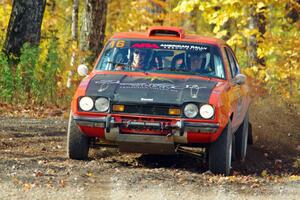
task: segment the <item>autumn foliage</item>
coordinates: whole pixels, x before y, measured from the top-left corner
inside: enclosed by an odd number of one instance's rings
[[[295,0],[221,0],[209,0],[205,1],[195,0],[141,0],[121,1],[111,0],[108,4],[106,28],[105,34],[107,40],[114,32],[129,31],[145,31],[149,26],[158,25],[178,26],[184,28],[189,33],[214,36],[225,39],[232,47],[236,53],[243,72],[249,76],[252,81],[253,91],[259,95],[276,95],[286,102],[300,105],[300,15],[300,2]],[[44,105],[68,105],[74,89],[79,80],[76,75],[72,77],[73,87],[67,88],[67,78],[70,71],[75,72],[83,54],[78,48],[78,44],[71,38],[72,8],[72,1],[57,1],[51,0],[47,4],[42,26],[41,42],[39,46],[32,46],[25,44],[22,49],[20,59],[18,63],[11,62],[11,56],[0,53],[0,101],[10,103],[14,102],[23,103],[36,103]],[[12,8],[11,1],[0,1],[0,48],[4,42],[10,14]],[[83,1],[79,2],[79,27],[81,26],[83,14]],[[76,52],[77,56],[74,65],[70,65],[71,52]]]

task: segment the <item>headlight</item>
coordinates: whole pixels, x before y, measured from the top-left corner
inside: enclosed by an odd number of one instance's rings
[[[101,98],[103,97],[99,98],[95,101],[95,107],[97,111],[102,112],[106,112],[109,108],[109,100],[106,98]]]
[[[84,111],[88,111],[92,110],[93,106],[94,106],[94,102],[93,102],[92,98],[88,97],[84,97],[80,99],[79,104],[80,109],[82,109]]]
[[[185,116],[189,118],[193,118],[197,116],[198,112],[198,108],[197,105],[190,103],[191,104],[187,104],[184,108],[184,112]]]
[[[207,104],[203,105],[200,107],[199,113],[200,111],[200,116],[205,119],[209,119],[213,117],[214,113],[214,109],[211,105]]]

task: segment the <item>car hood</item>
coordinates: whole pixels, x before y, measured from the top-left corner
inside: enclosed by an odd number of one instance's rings
[[[119,103],[147,103],[180,105],[186,102],[197,102],[208,103],[212,91],[216,84],[215,81],[190,78],[183,79],[162,77],[160,76],[147,75],[143,76],[133,76],[122,74],[96,74],[90,81],[87,87],[86,94],[88,96],[100,96],[109,98],[111,101]]]

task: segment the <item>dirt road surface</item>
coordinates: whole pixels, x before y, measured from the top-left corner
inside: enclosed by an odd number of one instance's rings
[[[89,161],[77,161],[67,159],[65,154],[66,144],[66,134],[67,120],[59,118],[38,119],[24,118],[11,118],[1,117],[0,122],[0,199],[115,199],[141,199],[145,200],[156,199],[187,199],[191,200],[198,199],[300,199],[300,185],[299,170],[292,167],[292,161],[279,155],[270,153],[258,146],[254,145],[250,148],[246,163],[234,163],[232,176],[226,177],[213,175],[207,171],[207,167],[200,158],[191,155],[161,156],[134,154],[122,154],[115,150],[106,148],[91,150]]]

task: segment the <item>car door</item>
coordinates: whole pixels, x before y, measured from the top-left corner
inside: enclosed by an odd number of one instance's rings
[[[243,101],[244,96],[242,90],[243,86],[235,83],[235,79],[236,75],[240,73],[240,70],[238,64],[232,51],[227,45],[225,49],[227,59],[229,64],[230,72],[230,79],[231,77],[230,84],[229,94],[231,106],[233,112],[232,125],[233,132],[235,132],[241,123],[243,118],[244,118]]]

